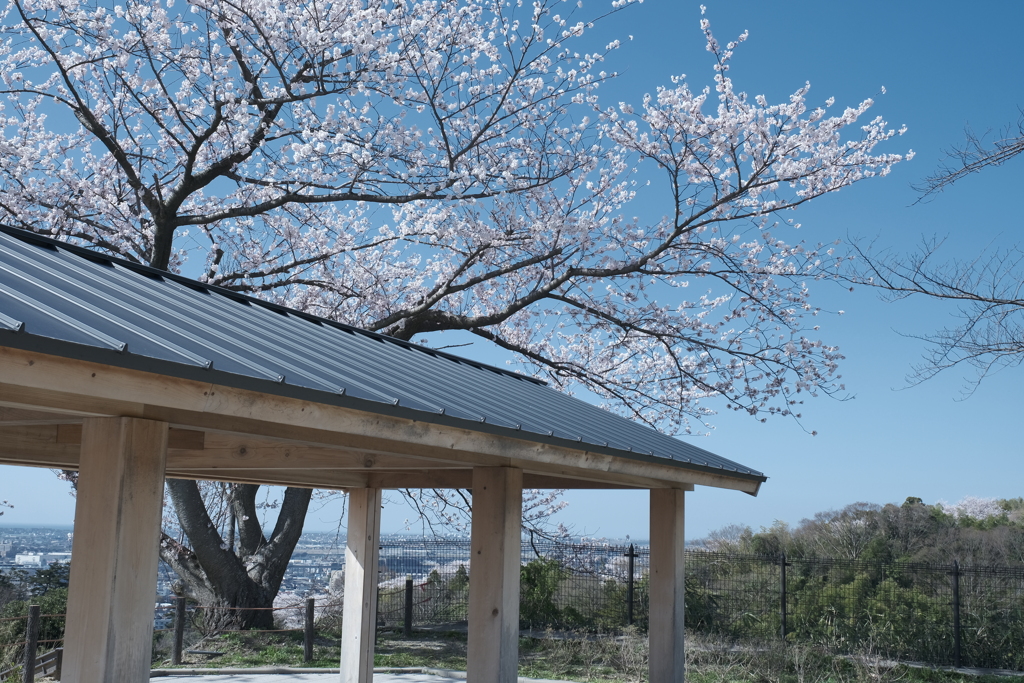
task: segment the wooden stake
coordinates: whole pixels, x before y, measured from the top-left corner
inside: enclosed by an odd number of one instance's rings
[[[30,605],[26,630],[26,641],[22,679],[24,683],[33,683],[35,679],[37,642],[38,638],[40,622],[40,605]]]

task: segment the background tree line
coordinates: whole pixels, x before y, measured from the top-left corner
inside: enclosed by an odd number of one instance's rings
[[[888,562],[950,563],[955,560],[962,565],[1024,565],[1024,498],[997,500],[968,497],[955,504],[925,504],[919,497],[909,497],[901,504],[854,503],[837,510],[823,511],[792,526],[780,520],[755,532],[750,526],[730,525],[713,532],[697,543],[701,547],[713,551],[767,555],[785,554],[794,558],[828,558]]]

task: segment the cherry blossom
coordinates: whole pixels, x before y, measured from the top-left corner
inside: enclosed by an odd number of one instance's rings
[[[715,402],[757,417],[794,414],[804,395],[841,393],[839,348],[821,338],[810,287],[835,275],[843,257],[833,244],[806,244],[795,238],[791,209],[865,179],[884,175],[909,156],[875,150],[901,132],[870,116],[871,99],[840,110],[830,97],[819,106],[809,103],[809,84],[778,105],[736,89],[731,76],[734,55],[747,34],[721,45],[706,18],[699,21],[714,68],[710,86],[694,87],[681,75],[637,103],[606,103],[598,97],[619,41],[594,44],[593,24],[640,1],[605,2],[597,13],[560,0],[338,0],[332,3],[205,0],[151,2],[96,0],[11,0],[0,15],[0,221],[216,284],[410,341],[431,333],[460,330],[492,343],[564,391],[590,391],[612,409],[672,432],[703,428]],[[227,605],[271,605],[312,494],[289,488],[282,499],[278,527],[268,540],[256,520],[255,487],[240,486],[208,510],[198,484],[169,479],[168,490],[187,538],[164,536],[161,552],[196,592]],[[471,502],[458,491],[431,497],[408,496],[426,519],[460,525]],[[528,521],[540,522],[560,507],[558,493],[526,492]]]
[[[877,153],[874,148],[900,132],[868,116],[871,99],[835,112],[833,99],[813,107],[806,85],[780,105],[736,90],[730,75],[734,52],[747,35],[720,45],[705,18],[700,23],[714,66],[712,85],[693,89],[682,75],[636,104],[603,105],[598,98],[606,57],[618,44],[591,46],[592,17],[568,3],[540,0],[531,4],[494,1],[279,3],[260,0],[108,4],[91,0],[15,0],[3,13],[0,219],[167,269],[201,268],[203,280],[406,339],[434,331],[467,330],[502,347],[565,390],[585,388],[605,399],[609,407],[669,429],[687,429],[710,414],[709,397],[756,416],[793,413],[799,395],[838,392],[840,350],[818,337],[809,285],[832,274],[839,258],[831,245],[810,245],[784,237],[796,227],[782,212],[866,178],[884,175],[907,154]],[[657,194],[666,214],[654,222],[631,218],[634,203]],[[643,186],[640,166],[668,176],[667,190]]]
[[[952,504],[940,500],[937,504],[945,513],[958,519],[969,518],[981,521],[1002,515],[1006,512],[996,499],[971,496],[966,496],[957,502]]]

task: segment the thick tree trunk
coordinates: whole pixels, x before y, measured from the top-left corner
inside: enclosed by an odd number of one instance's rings
[[[209,514],[196,481],[168,479],[167,485],[179,522],[189,541],[190,548],[165,535],[161,544],[161,556],[177,573],[185,585],[185,593],[210,610],[204,612],[203,627],[213,630],[263,628],[273,628],[273,612],[269,611],[278,592],[291,555],[300,535],[312,493],[310,489],[286,488],[274,530],[269,539],[264,535],[257,518],[256,495],[259,487],[255,485],[236,485],[230,498],[232,526],[237,525],[237,548],[222,539]]]

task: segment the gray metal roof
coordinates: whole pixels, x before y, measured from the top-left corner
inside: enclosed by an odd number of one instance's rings
[[[0,345],[358,409],[576,448],[644,461],[675,464],[687,468],[764,482],[763,474],[548,387],[542,381],[393,338],[341,324],[185,278],[0,225]]]

